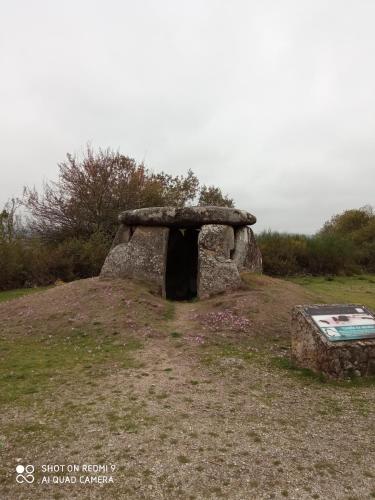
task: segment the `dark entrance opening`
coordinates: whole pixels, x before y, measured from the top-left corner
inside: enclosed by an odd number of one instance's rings
[[[174,300],[188,300],[197,296],[197,278],[198,256],[198,237],[199,231],[195,229],[177,229],[171,228],[169,234],[166,271],[166,298]]]

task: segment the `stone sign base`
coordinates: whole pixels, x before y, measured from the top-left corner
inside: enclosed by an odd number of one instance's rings
[[[307,368],[317,373],[322,373],[331,378],[344,378],[356,376],[364,376],[375,375],[375,339],[362,339],[339,341],[333,342],[327,338],[306,310],[321,306],[297,306],[293,309],[292,316],[292,326],[291,331],[292,339],[292,361],[298,366],[302,368]]]

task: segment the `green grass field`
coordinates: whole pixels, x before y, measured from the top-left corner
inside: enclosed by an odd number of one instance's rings
[[[288,280],[293,282],[302,286],[313,294],[317,303],[356,303],[365,305],[374,310],[375,310],[375,275],[360,275],[351,277],[304,277],[288,278]]]
[[[50,287],[38,287],[36,288],[32,288],[16,289],[5,291],[0,292],[0,302],[1,302],[21,297],[22,296],[38,292],[43,291],[49,288]]]

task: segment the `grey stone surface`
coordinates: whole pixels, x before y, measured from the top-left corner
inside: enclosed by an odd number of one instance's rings
[[[291,329],[292,339],[292,360],[298,367],[308,368],[317,373],[323,373],[331,378],[343,378],[353,376],[362,376],[375,375],[375,339],[356,340],[331,342],[321,333],[318,327],[310,317],[304,310],[304,306],[297,306],[293,309],[292,316],[292,325]]]
[[[235,229],[235,247],[233,255],[233,260],[236,264],[240,272],[241,271],[247,271],[261,273],[262,271],[262,257],[253,232],[250,227],[244,226]]]
[[[204,206],[202,207],[184,207],[180,208],[172,207],[153,207],[127,211],[123,212],[119,215],[119,219],[123,224],[130,225],[161,226],[185,228],[183,227],[199,227],[205,224],[224,224],[232,226],[238,226],[251,225],[256,222],[256,217],[248,212],[233,208],[210,206]]]
[[[207,206],[209,207],[155,207],[123,212],[119,217],[120,225],[107,258],[101,272],[101,277],[119,277],[140,279],[157,285],[162,295],[166,296],[166,282],[169,296],[175,296],[177,288],[185,290],[184,277],[187,273],[186,283],[194,283],[194,287],[189,289],[197,290],[197,295],[202,298],[228,290],[238,288],[241,283],[239,271],[262,272],[262,258],[253,233],[247,225],[255,223],[256,219],[251,213],[232,208]],[[199,230],[198,245],[190,239],[186,241],[187,247],[180,248],[177,256],[173,252],[171,246],[168,252],[169,228],[184,230],[193,229]],[[193,263],[186,273],[180,272],[184,265],[185,251]],[[172,286],[175,277],[176,291]],[[167,270],[167,258],[171,259]],[[198,257],[198,267],[195,263]]]
[[[116,234],[113,241],[111,248],[112,249],[119,244],[124,243],[128,243],[131,237],[132,233],[131,227],[127,226],[123,224],[120,224]]]
[[[134,231],[127,243],[120,243],[111,250],[103,266],[100,277],[130,278],[134,278],[148,281],[157,285],[160,293],[164,294],[165,275],[166,259],[169,229],[165,227],[137,227]]]
[[[199,247],[208,250],[215,252],[216,255],[224,257],[226,259],[230,259],[231,252],[234,248],[234,231],[232,227],[225,225],[220,225],[216,224],[214,225],[206,225],[202,226],[199,237]]]
[[[206,298],[212,295],[237,288],[241,285],[241,279],[236,264],[229,258],[234,242],[233,228],[225,225],[204,225],[201,229],[198,240],[198,298]]]

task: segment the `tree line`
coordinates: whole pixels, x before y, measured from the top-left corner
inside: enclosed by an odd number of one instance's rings
[[[196,175],[189,169],[185,175],[173,176],[165,172],[155,173],[143,164],[110,149],[96,151],[89,146],[81,157],[68,154],[65,161],[58,164],[58,180],[45,183],[40,191],[33,187],[25,187],[22,199],[11,199],[0,213],[0,290],[53,284],[58,280],[69,281],[98,275],[109,249],[118,225],[117,218],[120,211],[153,206],[212,205],[234,207],[234,200],[222,193],[219,187],[211,185],[201,185]],[[264,273],[281,276],[304,274],[319,275],[352,274],[366,272],[375,273],[375,215],[372,207],[367,206],[362,208],[349,210],[334,216],[313,236],[281,233],[272,231],[262,232],[257,238],[263,257]]]
[[[372,206],[365,206],[359,209],[348,210],[334,216],[313,236],[309,236],[298,234],[291,234],[269,231],[261,233],[257,238],[263,255],[264,271],[269,274],[282,276],[306,274],[317,275],[351,275],[366,272],[375,274],[375,214]]]

